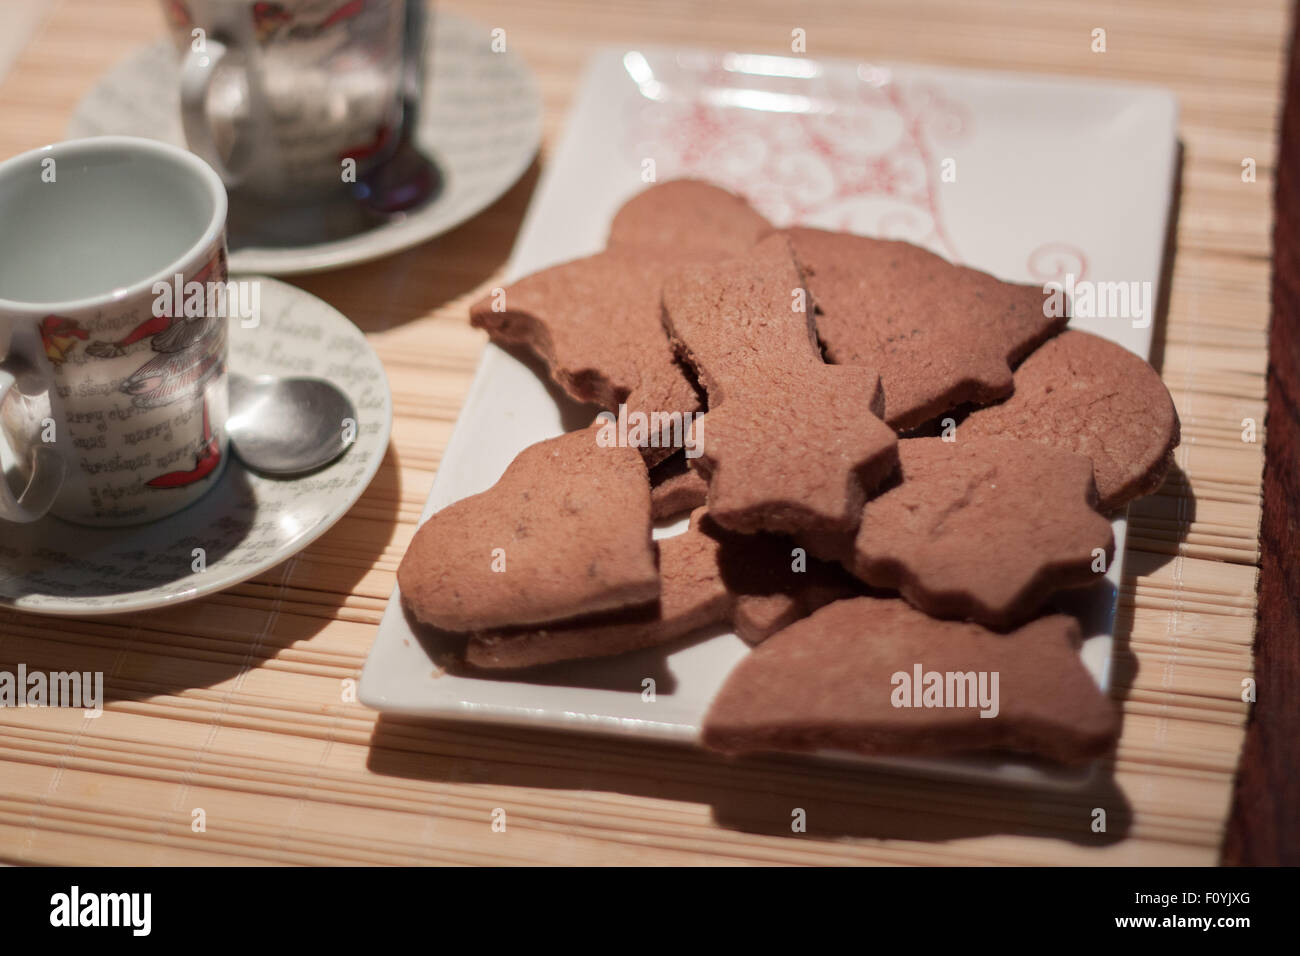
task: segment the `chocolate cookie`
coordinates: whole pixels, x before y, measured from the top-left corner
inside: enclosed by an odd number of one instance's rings
[[[895,436],[870,410],[878,394],[874,376],[863,378],[856,369],[821,367],[801,381],[776,377],[766,388],[724,403],[703,418],[703,452],[695,464],[709,482],[708,507],[717,523],[748,534],[761,530],[826,534],[851,531],[857,524],[868,492],[878,486],[895,467]]]
[[[1015,371],[1015,393],[1004,403],[973,412],[957,429],[959,440],[982,436],[1023,439],[1066,449],[1091,458],[1101,511],[1109,512],[1159,488],[1173,460],[1173,450],[1180,441],[1180,424],[1173,402],[1158,374],[1147,362],[1120,346],[1092,334],[1070,329],[1040,347]]]
[[[867,369],[827,366],[822,360],[809,314],[800,308],[804,292],[784,235],[773,234],[742,256],[718,265],[692,265],[666,280],[663,291],[664,319],[674,343],[696,371],[708,395],[710,411],[702,421],[701,455],[694,464],[709,481],[709,515],[721,525],[735,531],[842,532],[855,529],[866,494],[896,465],[895,435],[874,413],[881,408],[877,375]]]
[[[692,259],[715,259],[742,253],[773,228],[771,224],[739,197],[721,188],[699,180],[679,179],[652,186],[632,198],[622,206],[612,222],[607,245],[611,249],[663,250]]]
[[[592,427],[532,445],[519,454],[493,488],[450,505],[430,517],[417,531],[396,573],[404,602],[419,621],[447,630],[465,631],[549,621],[654,601],[660,592],[655,547],[651,539],[650,493],[646,466],[636,449],[599,447]]]
[[[673,354],[661,322],[660,290],[664,277],[687,263],[713,260],[743,252],[772,226],[740,198],[716,186],[694,180],[679,180],[653,186],[626,202],[614,219],[606,252],[543,269],[472,305],[471,324],[484,329],[497,344],[526,346],[544,361],[552,378],[575,400],[613,410],[625,403],[629,413],[691,413],[704,408],[691,380]],[[648,444],[641,449],[650,463],[670,456],[672,446]]]
[[[844,750],[865,754],[932,754],[994,749],[1031,753],[1062,762],[1077,762],[1100,755],[1110,748],[1117,734],[1117,713],[1083,666],[1078,652],[1079,630],[1074,619],[1061,615],[1040,618],[1004,636],[970,623],[933,620],[900,600],[861,597],[833,603],[766,640],[737,665],[712,703],[701,730],[705,745],[724,752]]]
[[[867,367],[879,374],[884,392],[884,419],[896,429],[910,429],[964,403],[987,404],[1011,393],[1013,365],[1066,325],[1066,316],[1048,317],[1042,287],[1003,282],[987,274],[953,264],[912,244],[807,228],[787,230],[798,267],[817,309],[816,325],[828,362]]]
[[[733,598],[726,588],[719,571],[720,542],[697,527],[702,514],[694,516],[688,531],[659,541],[660,594],[657,601],[643,608],[535,628],[473,635],[466,648],[465,663],[480,669],[520,669],[564,660],[608,656],[664,644],[726,619],[731,610]]]
[[[731,552],[746,563],[745,575],[750,579],[743,585],[745,590],[737,595],[732,615],[732,624],[736,634],[751,645],[756,645],[788,626],[830,603],[862,594],[865,588],[838,565],[807,557],[807,568],[800,572],[792,571],[789,546],[769,555],[769,564],[758,564],[738,550]]]
[[[536,272],[505,288],[503,297],[488,296],[471,307],[471,324],[486,330],[495,343],[527,346],[545,362],[553,379],[574,399],[613,410],[624,402],[630,412],[694,413],[703,405],[685,369],[676,359],[661,322],[660,292],[663,278],[681,265],[681,258],[636,250],[603,253]],[[648,460],[659,461],[673,452],[670,446],[647,451]]]
[[[689,467],[684,454],[679,453],[656,465],[650,471],[652,510],[654,520],[663,520],[687,513],[706,504],[708,484],[699,472]]]
[[[856,575],[873,586],[898,590],[914,606],[935,617],[969,619],[992,628],[1005,628],[1031,617],[1055,589],[1093,584],[1104,572],[1115,548],[1110,523],[1096,511],[1091,462],[1081,455],[1028,442],[966,437],[960,430],[956,443],[930,437],[899,442],[900,476],[898,483],[866,504],[851,566]]]
[[[742,639],[754,644],[827,603],[858,592],[862,587],[839,568],[810,558],[796,563],[791,557],[792,542],[774,535],[743,536],[722,530],[699,508],[684,533],[659,540],[660,597],[651,605],[529,628],[515,628],[472,635],[466,649],[465,663],[478,669],[519,669],[573,659],[609,656],[671,642],[710,626],[731,622]]]
[[[760,391],[775,377],[798,381],[824,367],[803,284],[791,258],[789,244],[782,234],[773,234],[743,254],[717,263],[691,264],[668,277],[663,286],[663,319],[675,348],[695,370],[713,409],[727,400],[731,390]],[[858,376],[869,383],[871,374]]]

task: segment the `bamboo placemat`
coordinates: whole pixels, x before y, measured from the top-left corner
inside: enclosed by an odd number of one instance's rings
[[[1085,794],[1036,795],[768,760],[729,765],[690,750],[573,736],[379,717],[345,696],[358,675],[484,342],[466,323],[466,305],[496,282],[535,183],[537,167],[486,213],[437,241],[381,262],[299,281],[366,329],[388,370],[397,409],[390,452],[372,487],[344,521],[303,553],[251,582],[200,603],[106,620],[66,621],[0,612],[0,668],[104,670],[108,707],[97,721],[71,710],[0,710],[0,857],[11,861],[144,864],[281,862],[298,863],[1215,863],[1247,715],[1240,688],[1251,672],[1260,513],[1273,170],[1289,11],[1283,2],[937,2],[902,4],[736,2],[479,2],[454,5],[489,27],[505,28],[509,46],[537,71],[546,108],[546,144],[554,143],[588,53],[598,43],[672,43],[788,53],[792,29],[806,30],[808,53],[1143,81],[1168,86],[1180,95],[1185,152],[1167,321],[1157,332],[1157,358],[1184,422],[1177,468],[1158,494],[1134,506],[1120,609],[1116,693],[1124,702],[1123,734],[1111,774]],[[118,58],[162,33],[161,15],[150,0],[60,0],[0,86],[0,157],[58,139],[75,103]],[[807,810],[808,833],[791,834],[792,808]],[[1107,832],[1092,832],[1094,807],[1107,809]],[[1093,29],[1106,30],[1107,52],[1092,53]],[[1244,418],[1258,423],[1255,443],[1242,441]],[[1255,182],[1242,182],[1243,159],[1255,160]],[[506,811],[506,831],[492,829],[494,809]],[[206,830],[194,832],[194,810],[203,809]]]

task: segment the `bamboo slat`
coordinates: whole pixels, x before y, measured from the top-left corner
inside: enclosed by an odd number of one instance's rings
[[[689,749],[507,729],[383,718],[348,700],[484,343],[466,323],[466,304],[498,282],[539,168],[480,216],[440,239],[382,262],[297,281],[357,321],[385,362],[397,410],[390,453],[374,483],[350,515],[309,549],[251,582],[195,604],[108,620],[62,621],[0,611],[0,667],[104,670],[109,704],[99,720],[69,710],[0,710],[0,858],[11,861],[146,864],[320,863],[1213,864],[1218,856],[1246,714],[1240,687],[1251,672],[1260,511],[1273,177],[1288,8],[1281,0],[1216,3],[1177,0],[871,4],[661,0],[505,2],[448,5],[507,33],[510,47],[536,70],[545,105],[545,145],[555,142],[587,56],[600,43],[667,43],[782,52],[794,27],[806,29],[809,53],[1147,82],[1172,88],[1180,96],[1184,167],[1167,322],[1157,333],[1157,355],[1185,427],[1176,469],[1160,492],[1134,506],[1119,612],[1115,690],[1126,717],[1112,771],[1083,793],[1037,794],[770,760],[725,764]],[[157,5],[147,0],[56,0],[0,86],[0,157],[57,139],[75,103],[116,60],[163,32]],[[809,833],[789,833],[790,808],[807,809]],[[1107,53],[1090,52],[1093,28],[1107,29]],[[1091,832],[1094,807],[1107,809],[1107,832]],[[1256,182],[1241,182],[1242,158],[1257,160]],[[491,812],[506,810],[506,832],[492,831]],[[1255,419],[1256,441],[1242,441],[1244,418]],[[206,830],[192,829],[194,810],[204,810]]]

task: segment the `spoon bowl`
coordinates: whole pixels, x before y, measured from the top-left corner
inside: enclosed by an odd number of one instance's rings
[[[229,411],[226,428],[235,454],[253,471],[272,476],[293,476],[313,471],[335,460],[344,453],[356,438],[357,414],[351,401],[342,391],[324,379],[268,376],[250,377],[232,373],[229,380]]]

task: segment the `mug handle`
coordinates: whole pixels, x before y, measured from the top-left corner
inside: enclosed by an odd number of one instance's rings
[[[219,65],[230,53],[228,45],[213,37],[207,37],[204,51],[189,49],[181,65],[180,78],[180,96],[183,127],[188,147],[213,167],[228,188],[237,186],[243,177],[243,173],[228,167],[222,158],[213,136],[207,109],[208,92]]]
[[[31,475],[24,490],[15,496],[8,481],[0,476],[0,519],[24,524],[38,520],[47,513],[61,489],[65,475],[65,463],[57,448],[41,441],[39,435],[18,436],[19,441],[6,434],[0,434],[16,457],[31,460]],[[11,350],[0,362],[0,408],[9,399],[11,391],[24,395],[34,396],[49,392],[54,387],[47,370],[38,370]]]

